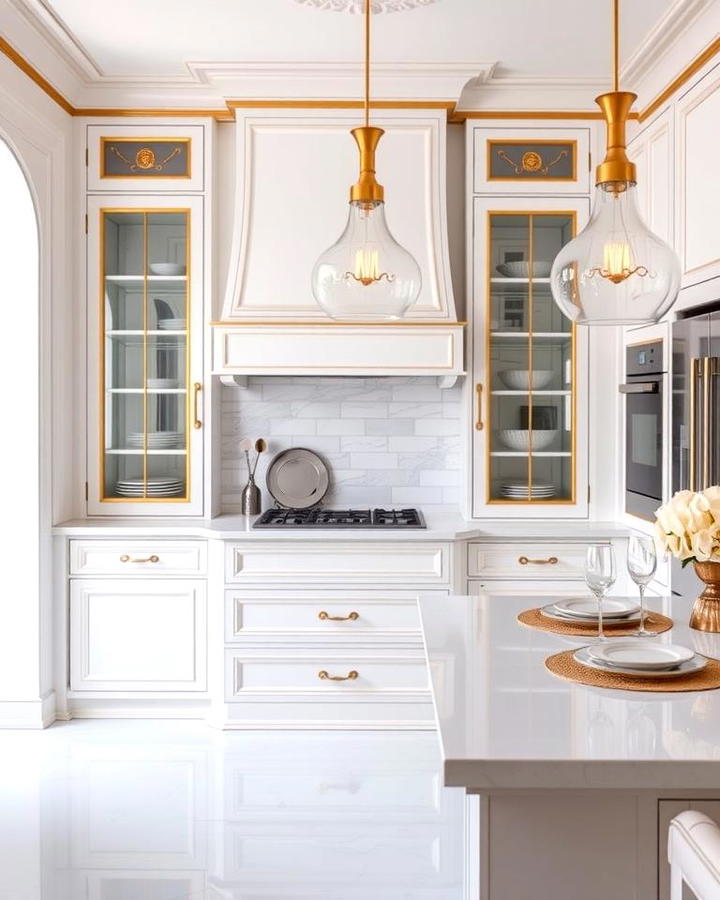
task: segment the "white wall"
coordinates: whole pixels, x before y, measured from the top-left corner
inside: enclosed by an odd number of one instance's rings
[[[0,137],[14,151],[26,174],[38,217],[40,247],[39,268],[33,264],[35,249],[30,235],[22,236],[19,211],[12,212],[12,198],[3,197],[3,212],[11,219],[3,224],[0,259],[6,254],[0,270],[4,279],[14,275],[15,283],[2,282],[4,323],[0,349],[0,364],[5,401],[3,411],[4,428],[0,454],[7,481],[4,492],[5,506],[0,532],[4,563],[3,588],[0,592],[0,724],[38,727],[54,718],[51,664],[52,596],[50,529],[53,519],[64,518],[72,512],[73,453],[78,454],[72,443],[77,410],[73,401],[73,315],[69,285],[71,262],[69,215],[72,197],[68,171],[71,136],[70,119],[6,58],[0,57]]]

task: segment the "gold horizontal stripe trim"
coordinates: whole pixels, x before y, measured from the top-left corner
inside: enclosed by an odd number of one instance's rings
[[[266,327],[270,326],[283,327],[293,326],[312,327],[438,327],[444,328],[463,327],[467,325],[467,321],[456,321],[452,322],[440,321],[370,321],[366,322],[354,321],[340,321],[288,320],[233,320],[216,320],[209,323],[212,327],[246,327],[259,326]]]
[[[364,101],[343,99],[329,100],[310,99],[300,100],[273,100],[229,99],[223,109],[189,108],[81,108],[73,106],[51,83],[4,38],[0,37],[0,51],[45,92],[55,103],[71,116],[100,117],[210,117],[221,123],[234,121],[234,109],[302,109],[361,109]],[[602,120],[602,112],[591,110],[459,110],[454,101],[430,100],[375,100],[369,105],[377,109],[446,109],[449,123],[461,123],[469,119],[540,120],[544,119],[567,120]],[[639,112],[630,113],[630,118],[642,122],[650,116],[696,73],[699,69],[720,52],[720,38],[716,38],[707,48],[697,55],[661,93]]]

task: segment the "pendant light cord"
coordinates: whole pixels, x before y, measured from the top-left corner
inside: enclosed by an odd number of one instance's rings
[[[370,22],[371,4],[372,0],[365,0],[365,81],[365,97],[364,101],[365,119],[365,127],[369,127],[369,115],[370,75]]]
[[[619,0],[612,0],[613,4],[613,91],[616,92],[619,90]]]

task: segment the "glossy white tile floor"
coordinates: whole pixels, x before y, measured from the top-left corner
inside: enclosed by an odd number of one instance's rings
[[[321,898],[331,900],[462,900],[463,791],[442,788],[436,735],[432,733],[219,733],[197,723],[109,721],[75,721],[40,733],[0,732],[0,900],[255,900],[261,898]]]

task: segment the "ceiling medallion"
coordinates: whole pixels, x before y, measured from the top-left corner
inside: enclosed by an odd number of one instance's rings
[[[340,12],[363,13],[365,5],[364,0],[295,0],[295,2],[318,9]],[[371,0],[371,9],[372,13],[395,12],[427,6],[438,1],[436,0]]]

